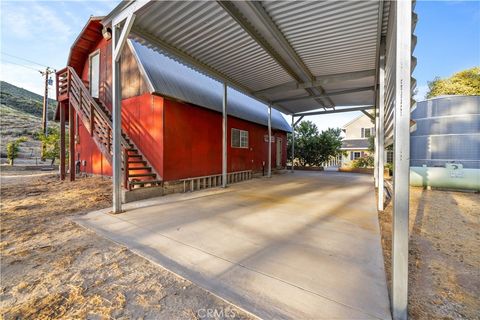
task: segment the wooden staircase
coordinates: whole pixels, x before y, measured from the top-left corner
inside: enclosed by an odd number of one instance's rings
[[[93,98],[85,85],[73,68],[68,67],[56,73],[57,81],[57,101],[66,98],[73,107],[97,146],[110,164],[112,164],[113,151],[112,116],[110,112],[99,99]],[[124,175],[124,188],[130,190],[137,188],[159,186],[163,184],[161,178],[150,163],[124,131],[122,130],[121,137],[122,159],[122,171]]]

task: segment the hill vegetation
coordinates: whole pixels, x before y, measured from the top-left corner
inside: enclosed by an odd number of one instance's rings
[[[2,105],[5,105],[13,109],[21,111],[41,118],[43,110],[43,96],[37,94],[27,90],[3,81],[0,81],[0,101]],[[53,119],[54,112],[56,108],[56,100],[49,99],[48,117],[49,121]]]
[[[42,127],[42,115],[43,97],[39,95],[22,88],[17,87],[1,80],[0,87],[1,101],[0,108],[0,117],[1,157],[6,158],[6,147],[9,142],[24,137],[27,139],[19,145],[19,158],[39,158],[41,153],[41,142],[37,139],[37,135]],[[59,128],[58,123],[52,121],[56,107],[56,101],[49,98],[49,127]]]

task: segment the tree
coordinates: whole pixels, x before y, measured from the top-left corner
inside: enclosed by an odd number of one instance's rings
[[[340,150],[342,144],[341,131],[339,128],[335,129],[330,128],[319,133],[317,126],[312,121],[302,121],[295,129],[295,158],[297,159],[301,166],[319,166],[324,162],[328,161],[332,157],[342,154]],[[290,135],[288,142],[288,156],[291,157],[291,148],[292,140]]]
[[[320,141],[318,158],[319,164],[326,162],[332,158],[338,156],[343,152],[340,149],[342,145],[341,129],[339,128],[333,129],[335,128],[329,128],[325,131],[322,131],[319,138]]]
[[[14,161],[17,158],[19,150],[19,145],[22,143],[27,141],[28,140],[24,137],[22,137],[15,140],[11,141],[7,144],[7,158],[13,167]]]
[[[480,67],[476,67],[469,69],[456,73],[449,78],[443,79],[437,77],[432,81],[428,83],[429,90],[426,95],[427,99],[443,95],[480,95]]]
[[[46,135],[42,132],[38,132],[38,139],[42,142],[43,146],[42,151],[42,159],[51,159],[51,165],[53,165],[56,158],[60,158],[60,134],[59,129],[51,126],[48,130],[48,134]]]

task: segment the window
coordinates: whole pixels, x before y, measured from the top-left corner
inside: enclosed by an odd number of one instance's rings
[[[361,130],[361,134],[362,138],[370,138],[368,137],[372,136],[373,132],[373,128],[362,128]]]
[[[231,146],[235,148],[248,148],[248,131],[232,128],[231,131]]]
[[[393,163],[393,151],[391,150],[387,150],[387,155],[386,159],[387,158],[386,162],[389,163]]]
[[[361,152],[351,152],[350,155],[350,159],[353,160],[359,159],[362,155]]]

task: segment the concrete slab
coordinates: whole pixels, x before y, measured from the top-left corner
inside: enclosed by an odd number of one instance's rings
[[[274,176],[270,179],[257,179],[233,185],[226,189],[213,189],[187,194],[179,194],[127,204],[125,213],[118,215],[105,214],[110,209],[94,212],[77,219],[78,223],[92,229],[106,237],[125,245],[139,254],[192,281],[217,295],[262,318],[291,319],[390,319],[389,303],[383,261],[372,177],[368,175],[334,172],[297,172]]]

